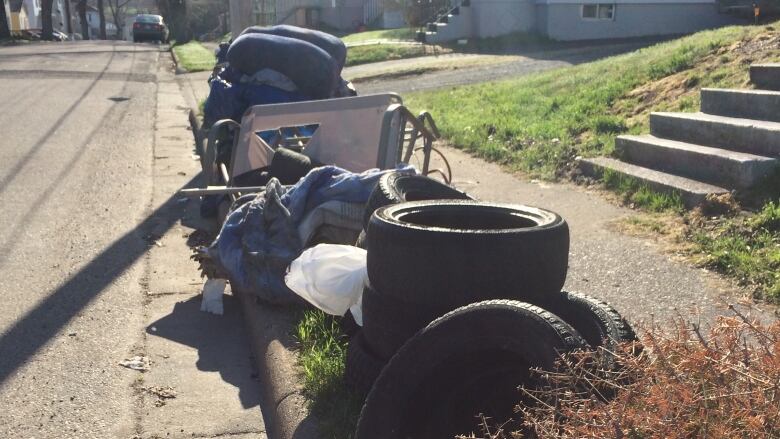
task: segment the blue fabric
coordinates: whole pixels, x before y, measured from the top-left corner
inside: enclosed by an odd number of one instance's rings
[[[308,100],[306,96],[296,92],[289,92],[268,85],[248,84],[236,82],[230,83],[221,79],[214,79],[210,85],[210,92],[204,106],[204,121],[207,127],[222,119],[229,119],[240,121],[245,111],[250,107],[256,105],[296,102]]]
[[[288,265],[304,250],[298,234],[297,227],[308,212],[328,201],[338,201],[356,203],[366,203],[380,176],[390,170],[382,171],[375,169],[356,174],[334,166],[324,166],[312,170],[294,186],[283,187],[275,178],[266,185],[266,191],[260,193],[251,201],[243,205],[228,215],[217,238],[209,249],[209,255],[228,274],[232,287],[242,291],[250,291],[266,302],[286,305],[303,303],[301,298],[287,288],[283,280]],[[400,170],[413,172],[413,168],[405,164]]]

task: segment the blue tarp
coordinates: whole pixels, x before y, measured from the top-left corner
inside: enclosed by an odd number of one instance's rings
[[[276,178],[270,181],[263,192],[228,215],[217,238],[208,250],[209,255],[222,270],[228,274],[232,286],[238,290],[251,292],[266,302],[277,304],[301,304],[301,298],[287,288],[284,282],[284,275],[288,266],[303,250],[297,229],[306,214],[327,201],[337,201],[353,203],[366,203],[380,176],[390,170],[381,171],[376,169],[356,174],[334,166],[327,166],[313,169],[294,186],[283,187]],[[400,170],[413,172],[411,167],[405,166]]]

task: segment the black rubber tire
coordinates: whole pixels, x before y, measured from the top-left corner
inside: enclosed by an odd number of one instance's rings
[[[372,217],[367,230],[367,270],[371,285],[375,290],[403,301],[453,309],[467,304],[490,299],[514,299],[534,302],[545,295],[560,293],[567,271],[569,240],[568,225],[558,214],[541,209],[524,206],[457,200],[437,200],[412,202],[383,207],[377,210]]]
[[[553,370],[560,353],[583,348],[586,342],[567,324],[549,312],[527,303],[505,300],[497,300],[472,304],[453,311],[436,320],[409,340],[384,368],[367,397],[358,422],[355,439],[441,438],[476,431],[476,414],[483,413],[499,424],[513,415],[513,407],[521,400],[516,386],[539,384],[529,376],[529,367]],[[513,431],[514,425],[509,425],[505,431]]]
[[[547,297],[537,305],[556,315],[566,322],[579,332],[592,348],[604,347],[609,351],[613,351],[618,344],[637,340],[636,335],[630,325],[620,314],[617,310],[610,305],[591,296],[575,292],[562,291],[559,295],[551,295]]]
[[[391,358],[407,340],[434,320],[452,310],[454,308],[438,308],[412,303],[403,302],[393,297],[385,295],[366,286],[362,295],[363,331],[365,341],[378,356],[385,359]]]
[[[360,234],[359,234],[354,246],[365,250],[366,248],[366,235],[365,230],[361,230]]]
[[[344,377],[346,385],[362,397],[365,398],[368,394],[376,379],[379,376],[387,361],[383,360],[372,353],[365,340],[362,332],[358,332],[350,341],[347,348]]]
[[[291,150],[279,146],[275,151],[273,155],[269,170],[269,174],[273,177],[277,178],[283,185],[291,185],[296,183],[300,178],[304,176],[314,167],[309,157]]]
[[[446,184],[428,177],[397,171],[388,173],[380,177],[366,204],[363,223],[365,229],[367,229],[372,214],[377,209],[388,205],[411,201],[446,199],[453,199],[474,200],[471,196]]]

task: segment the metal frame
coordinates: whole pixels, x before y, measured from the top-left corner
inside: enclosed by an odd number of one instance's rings
[[[287,114],[291,115],[290,119],[302,118],[294,111],[298,108],[308,111],[311,107],[320,108],[327,114],[339,113],[339,108],[346,109],[353,108],[356,98],[343,98],[334,100],[258,106],[249,109],[240,123],[228,119],[219,121],[213,125],[209,131],[208,140],[201,163],[207,185],[207,188],[179,190],[179,194],[184,196],[227,195],[235,199],[243,194],[261,191],[264,187],[235,187],[231,185],[237,165],[237,148],[243,140],[242,148],[253,148],[247,142],[272,150],[279,146],[281,142],[269,145],[255,135],[256,128],[264,126],[262,120],[265,113],[269,119],[277,119]],[[433,147],[433,142],[441,136],[430,113],[424,112],[416,116],[402,104],[402,99],[397,94],[386,94],[372,96],[375,101],[384,98],[390,103],[381,116],[381,125],[379,129],[379,138],[375,140],[365,139],[367,145],[377,141],[377,156],[375,166],[381,169],[391,168],[400,163],[408,163],[416,151],[424,152],[422,174],[440,173],[448,184],[451,180],[451,171],[445,158],[446,171],[439,169],[429,170],[432,150],[443,158],[442,153]],[[292,140],[305,152],[308,145],[317,135],[309,137],[296,136]],[[227,146],[231,149],[231,160],[229,166],[219,160]],[[319,121],[306,119],[311,125]],[[422,138],[422,146],[416,146]],[[372,99],[370,95],[361,98]],[[345,126],[349,126],[350,121],[346,121]]]

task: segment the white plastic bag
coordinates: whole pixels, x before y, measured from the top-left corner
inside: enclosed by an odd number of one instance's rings
[[[366,268],[366,251],[353,246],[329,244],[321,244],[306,250],[296,259],[291,263],[285,278],[286,286],[316,307],[331,315],[343,316],[347,310],[352,310],[353,316],[358,324],[362,324],[362,317],[360,313],[360,305],[363,289],[367,283],[368,279]]]
[[[202,295],[201,311],[219,315],[223,315],[223,295],[226,285],[226,279],[208,279],[204,284]]]

